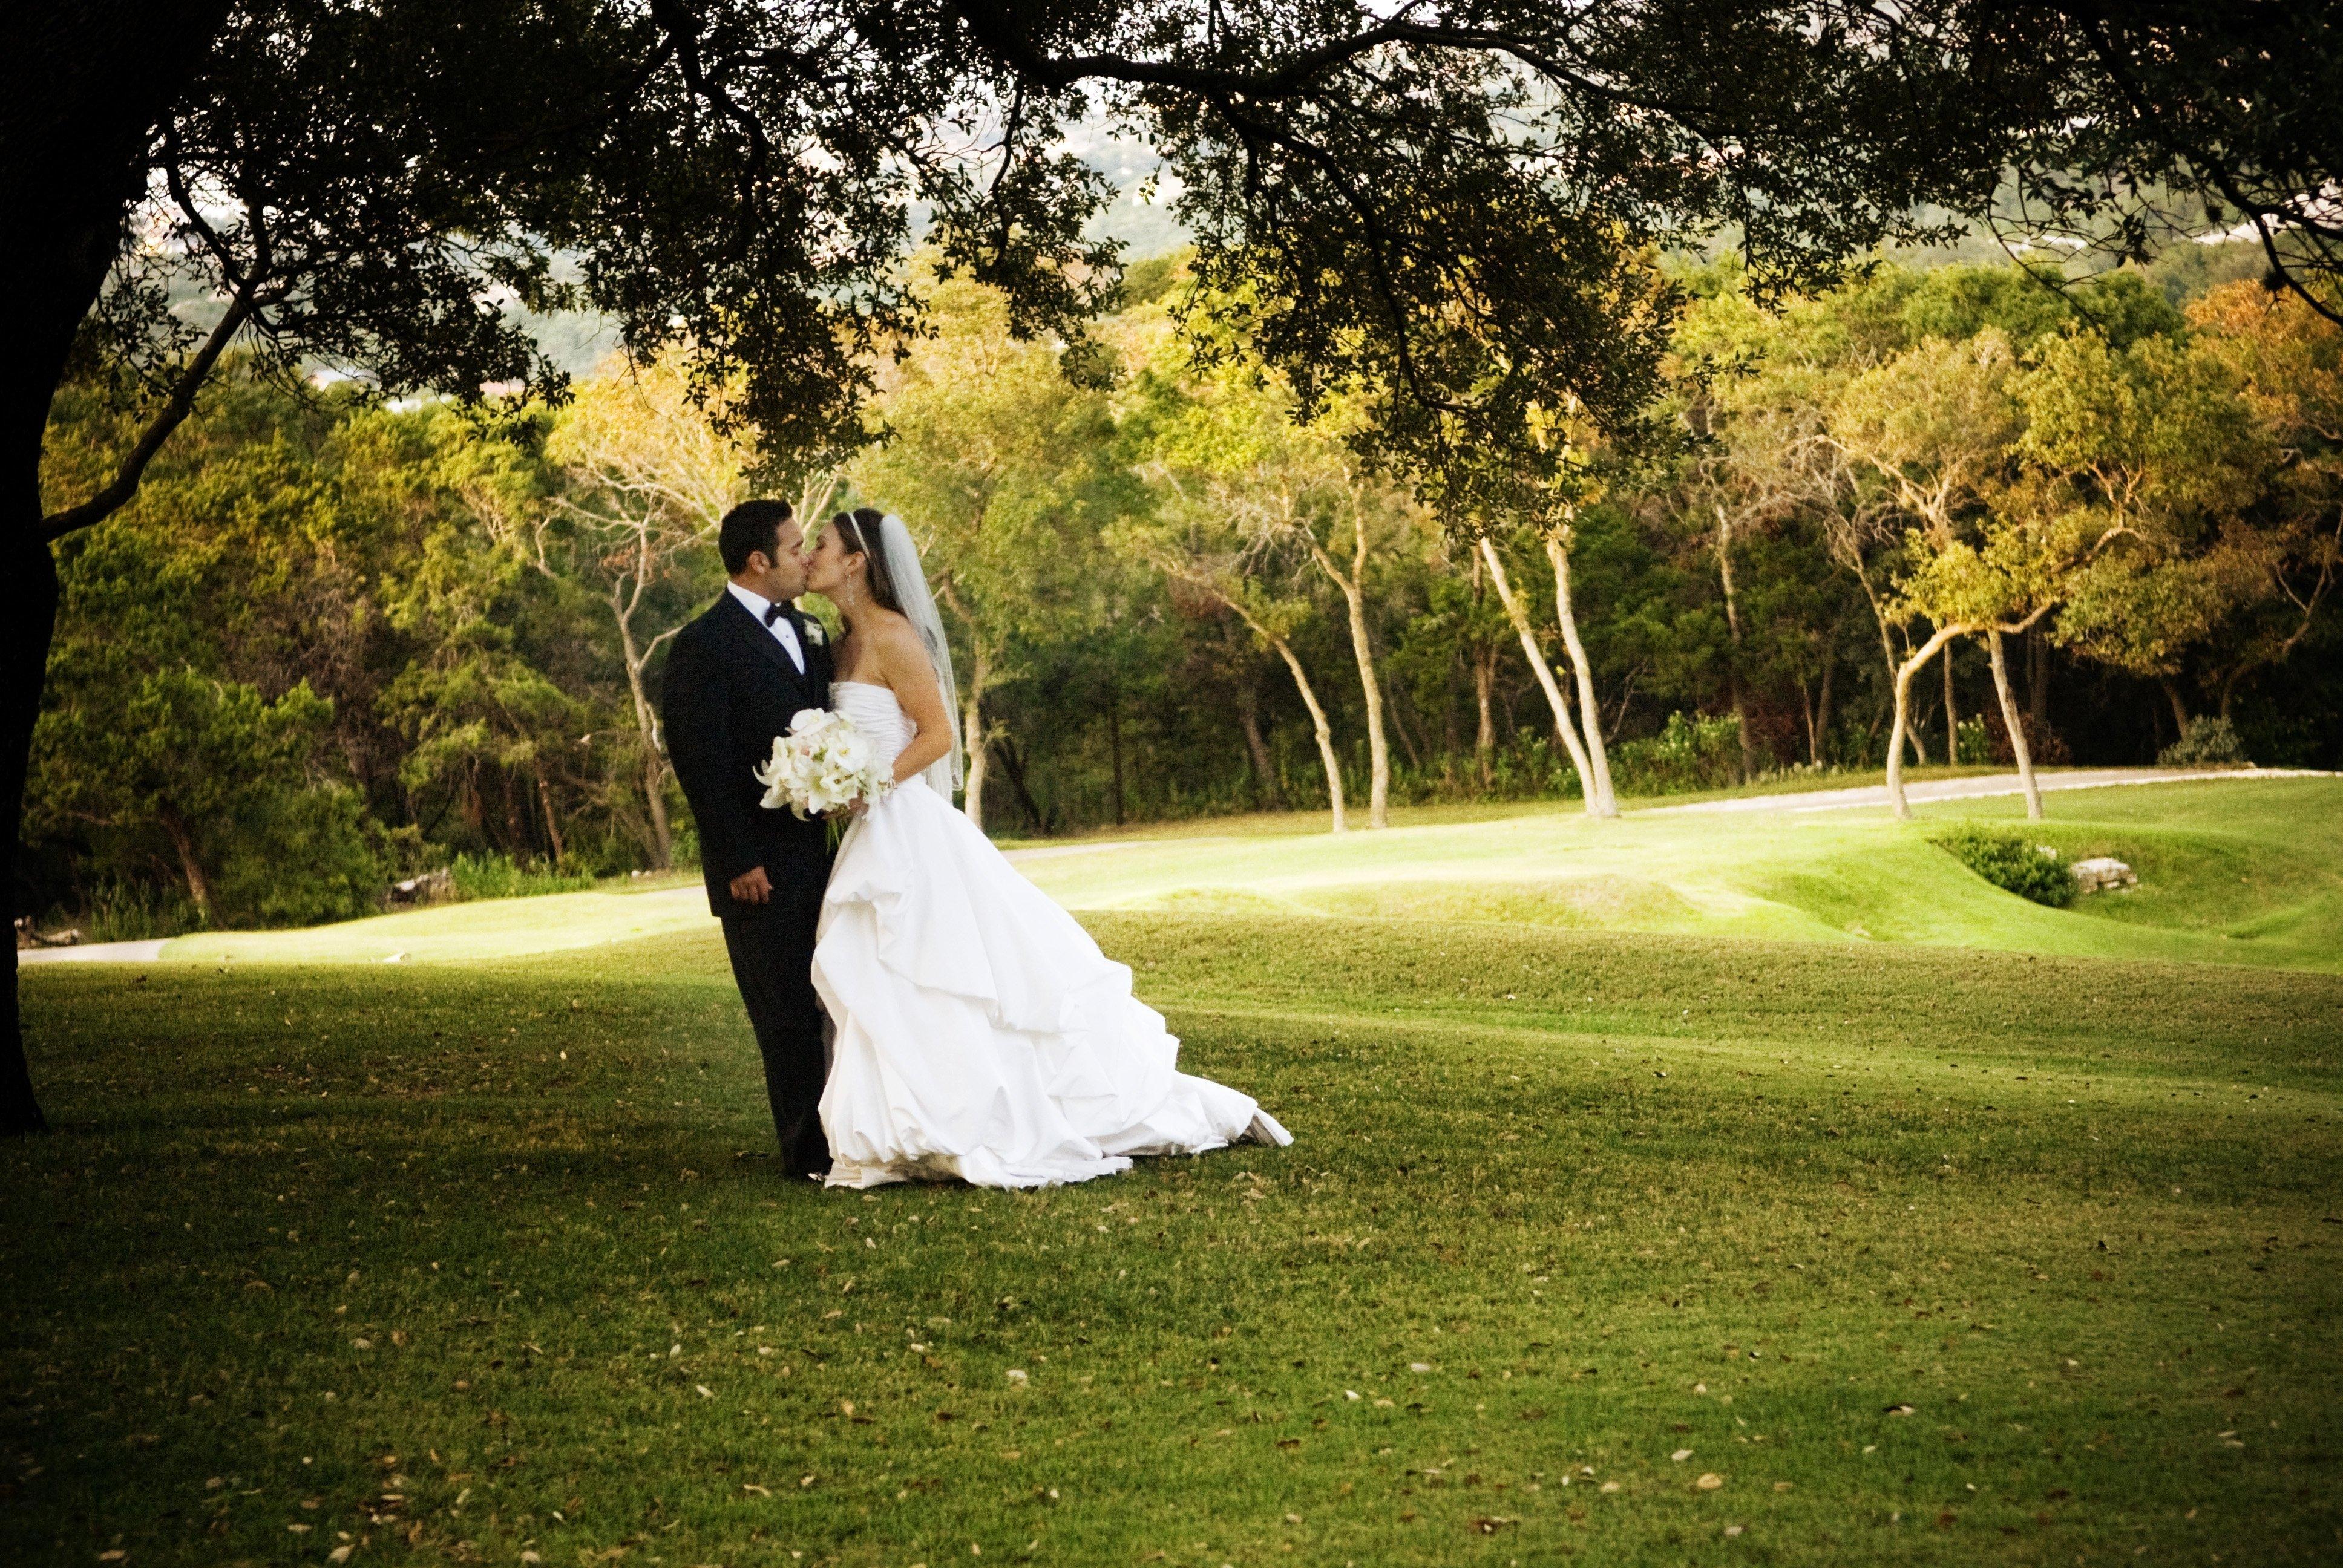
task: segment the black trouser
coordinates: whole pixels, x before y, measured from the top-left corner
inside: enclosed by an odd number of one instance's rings
[[[724,919],[721,922],[733,972],[760,1050],[784,1171],[793,1173],[827,1173],[831,1161],[817,1111],[828,1072],[822,1016],[810,973],[816,912],[773,905]]]

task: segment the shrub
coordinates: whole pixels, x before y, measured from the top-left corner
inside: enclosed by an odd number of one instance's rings
[[[505,855],[458,856],[450,867],[457,898],[461,900],[518,897],[590,890],[597,880],[589,871],[522,867]]]
[[[1932,836],[1929,839],[1993,885],[2037,903],[2056,908],[2070,903],[2077,890],[2074,874],[2052,853],[2046,853],[2015,833],[1971,825],[1963,825]]]
[[[1740,782],[1740,733],[1737,720],[1728,715],[1712,718],[1672,712],[1661,735],[1614,746],[1611,759],[1614,784],[1620,794],[1664,795],[1726,788]]]
[[[2181,739],[2163,749],[2157,758],[2159,766],[2174,768],[2246,765],[2249,761],[2238,737],[2227,718],[2208,715],[2190,720]]]

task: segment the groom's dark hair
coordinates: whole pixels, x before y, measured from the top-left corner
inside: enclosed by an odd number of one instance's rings
[[[753,498],[732,508],[720,520],[719,533],[719,555],[728,576],[747,570],[750,554],[762,550],[770,558],[775,557],[779,527],[794,517],[791,503],[777,498]]]

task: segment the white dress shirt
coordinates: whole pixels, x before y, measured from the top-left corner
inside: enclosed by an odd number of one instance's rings
[[[805,658],[795,627],[787,614],[766,620],[772,602],[734,582],[727,582],[729,593],[759,620],[786,651],[795,668],[802,674],[806,668]]]

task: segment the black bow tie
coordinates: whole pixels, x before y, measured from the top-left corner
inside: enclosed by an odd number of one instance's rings
[[[769,628],[788,614],[787,607],[779,601],[769,605],[763,618],[765,625]]]

